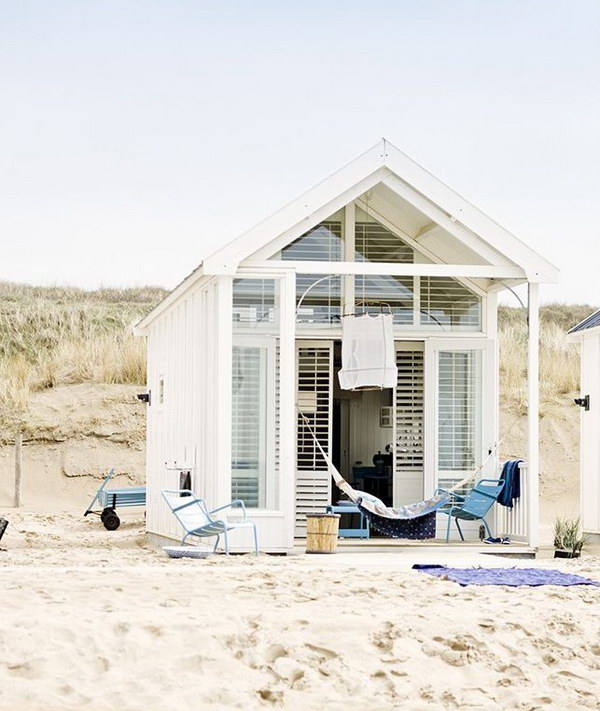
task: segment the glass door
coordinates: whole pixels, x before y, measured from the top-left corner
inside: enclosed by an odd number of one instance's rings
[[[435,433],[434,446],[429,455],[432,463],[433,479],[429,484],[431,491],[437,486],[448,488],[477,470],[494,446],[497,423],[497,388],[495,378],[495,342],[481,339],[447,340],[436,339],[430,343],[431,359],[430,375],[432,388],[430,394],[433,410],[429,425]],[[481,478],[481,473],[475,478]]]

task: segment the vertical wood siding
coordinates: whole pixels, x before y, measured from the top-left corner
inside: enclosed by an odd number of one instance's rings
[[[219,373],[227,367],[228,352],[219,352],[219,345],[226,343],[230,321],[225,323],[218,313],[228,295],[227,277],[201,283],[164,313],[151,327],[148,334],[148,386],[153,396],[147,412],[147,529],[151,532],[175,538],[180,536],[180,528],[161,497],[162,488],[179,488],[179,472],[166,468],[176,464],[192,466],[192,486],[196,494],[206,498],[210,505],[220,499],[221,489],[228,489],[228,483],[222,481],[222,473],[229,470],[228,445],[230,427],[223,431],[222,422],[226,415],[228,384],[219,381]],[[164,402],[159,403],[159,382],[164,380]]]

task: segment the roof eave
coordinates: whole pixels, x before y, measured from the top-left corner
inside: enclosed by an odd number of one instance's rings
[[[201,279],[206,276],[203,267],[203,262],[198,267],[161,300],[157,306],[132,327],[132,331],[133,335],[140,337],[146,336],[148,327],[154,321],[168,308],[176,302],[185,293]]]

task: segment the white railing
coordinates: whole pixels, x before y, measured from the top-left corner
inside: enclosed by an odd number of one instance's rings
[[[530,543],[529,496],[529,482],[528,469],[526,463],[522,462],[519,466],[520,472],[520,498],[515,501],[512,509],[498,505],[495,506],[496,526],[497,535],[502,537],[507,536],[514,541]]]

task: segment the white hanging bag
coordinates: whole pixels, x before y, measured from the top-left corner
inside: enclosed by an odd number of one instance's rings
[[[345,390],[380,389],[397,387],[397,368],[395,362],[393,315],[381,313],[376,315],[348,316],[343,317],[342,350],[342,367],[339,373],[340,387]]]

